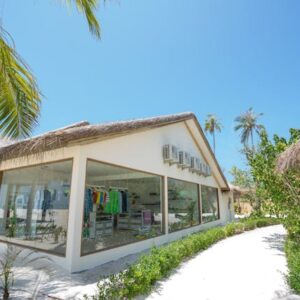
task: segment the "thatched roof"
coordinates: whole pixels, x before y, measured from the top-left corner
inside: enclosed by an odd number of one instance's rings
[[[92,125],[85,121],[73,124],[66,127],[45,133],[41,135],[20,141],[14,142],[8,145],[0,146],[0,161],[26,156],[33,154],[39,155],[46,151],[57,149],[84,142],[91,142],[95,140],[109,139],[113,137],[137,132],[150,129],[164,126],[179,122],[190,120],[194,120],[215,163],[220,174],[224,181],[225,186],[222,190],[227,191],[229,190],[228,183],[215,157],[209,144],[195,115],[191,112],[147,118],[125,121],[121,121]]]
[[[295,170],[300,171],[300,139],[298,142],[289,147],[281,154],[278,156],[277,161],[276,170],[281,173],[283,173],[288,170]]]
[[[97,139],[106,138],[124,134],[126,134],[141,130],[159,127],[186,120],[196,118],[193,113],[182,113],[180,114],[169,115],[150,118],[122,121],[92,125],[85,121],[73,124],[66,127],[51,131],[41,135],[20,141],[18,141],[8,145],[0,146],[0,159],[1,161],[32,154],[38,154],[50,150],[61,148],[67,146],[71,143],[73,144],[82,140]]]
[[[248,194],[247,193],[251,190],[248,188],[246,188],[238,186],[231,184],[229,184],[229,187],[232,192],[236,194],[241,196],[242,195]]]

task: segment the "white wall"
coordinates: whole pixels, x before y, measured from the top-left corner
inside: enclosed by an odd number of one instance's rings
[[[24,159],[16,159],[0,163],[0,170],[63,159],[74,157],[69,212],[67,247],[66,258],[57,258],[59,264],[72,272],[79,271],[146,249],[154,245],[158,246],[162,244],[176,239],[193,232],[224,223],[232,218],[228,208],[228,195],[220,190],[226,186],[211,157],[203,139],[193,121],[174,124],[128,135],[101,141],[74,146],[48,152],[44,155],[39,156],[31,156]],[[168,176],[174,178],[219,188],[220,210],[220,220],[147,240],[80,257],[81,234],[83,210],[86,161],[88,158],[163,176],[165,181]],[[175,165],[171,166],[163,162],[162,151],[163,144],[175,144],[179,149],[187,151],[192,155],[200,157],[211,166],[213,176],[207,177],[200,176],[186,169],[182,170]]]

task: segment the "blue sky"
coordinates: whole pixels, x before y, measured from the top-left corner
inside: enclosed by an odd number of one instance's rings
[[[18,51],[31,67],[38,80],[40,88],[45,96],[39,125],[34,134],[61,127],[76,121],[87,120],[96,123],[107,121],[136,118],[187,111],[194,111],[202,125],[208,112],[219,116],[224,126],[223,132],[217,136],[217,157],[226,174],[233,164],[242,167],[244,163],[238,151],[241,147],[238,134],[233,131],[235,117],[250,107],[265,114],[261,120],[269,132],[287,136],[289,127],[299,128],[300,98],[300,45],[299,38],[300,34],[299,1],[273,0],[162,0],[156,1],[112,0],[100,5],[98,13],[102,29],[102,41],[94,39],[89,33],[84,18],[75,11],[65,7],[60,0],[0,0],[0,13],[5,27],[14,38]]]

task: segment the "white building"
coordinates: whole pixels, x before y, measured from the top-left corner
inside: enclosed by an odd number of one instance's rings
[[[96,125],[83,122],[9,145],[0,148],[1,191],[0,196],[0,241],[20,245],[48,253],[56,262],[71,272],[79,271],[158,245],[177,239],[196,231],[221,224],[231,220],[234,212],[228,185],[196,118],[191,112],[176,115]]]

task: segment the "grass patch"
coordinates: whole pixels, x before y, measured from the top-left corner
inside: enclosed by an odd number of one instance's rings
[[[97,300],[112,299],[132,299],[136,296],[149,293],[152,289],[155,283],[159,280],[166,277],[186,259],[208,248],[212,245],[221,240],[239,233],[256,228],[270,225],[279,224],[281,220],[270,218],[250,218],[228,224],[223,227],[217,227],[204,231],[192,234],[180,240],[175,241],[165,246],[158,248],[154,247],[149,254],[143,255],[137,262],[118,274],[112,275],[99,281],[97,285],[97,293],[93,296],[85,296],[85,299]],[[300,260],[299,258],[298,270],[300,270]]]

